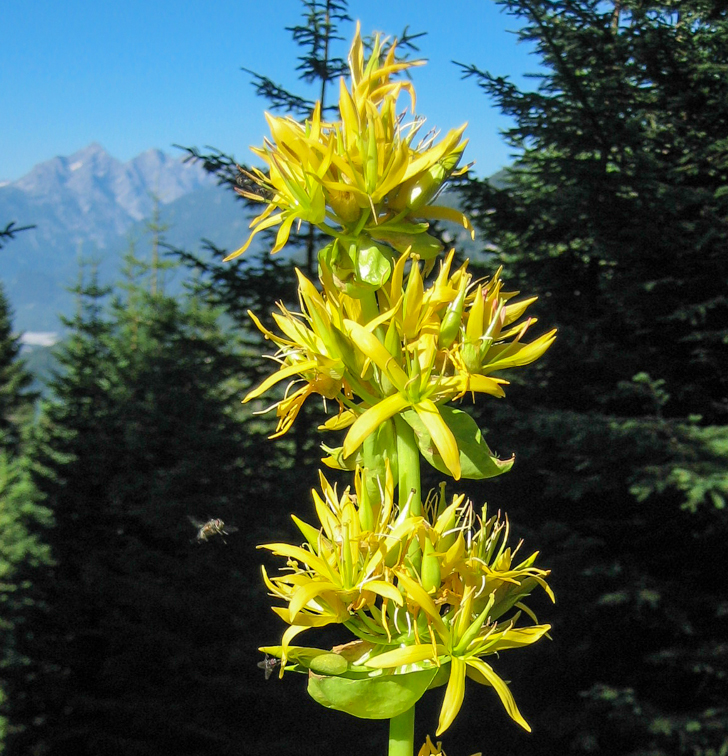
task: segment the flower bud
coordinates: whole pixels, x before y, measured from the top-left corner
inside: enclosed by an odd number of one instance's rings
[[[339,654],[335,653],[325,653],[310,659],[310,670],[316,674],[329,676],[342,674],[348,669],[348,664],[345,658]]]
[[[441,579],[440,563],[438,558],[434,553],[434,546],[428,537],[425,537],[424,548],[422,559],[421,578],[422,587],[428,592],[435,591],[440,587]]]
[[[366,471],[358,467],[355,474],[358,505],[358,514],[360,526],[362,531],[372,531],[374,519],[368,490],[365,479]]]
[[[361,215],[361,209],[358,204],[355,196],[352,192],[348,192],[332,189],[327,192],[327,203],[331,208],[336,216],[345,224],[355,224],[359,219]]]
[[[469,342],[476,343],[483,334],[484,328],[484,312],[485,308],[482,285],[477,287],[468,315],[466,330],[466,335]]]
[[[396,195],[390,203],[391,207],[396,210],[402,210],[407,209],[414,212],[421,209],[433,199],[456,168],[466,144],[463,142],[425,171],[412,177],[401,186]]]
[[[473,342],[467,339],[462,346],[460,352],[464,365],[469,373],[477,373],[481,367],[480,358],[480,352],[478,342]]]
[[[441,324],[438,343],[440,347],[446,349],[450,347],[459,333],[461,325],[466,293],[464,285],[458,293],[457,297],[448,306],[446,312]]]

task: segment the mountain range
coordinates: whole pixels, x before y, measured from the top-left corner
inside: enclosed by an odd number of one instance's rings
[[[60,332],[58,315],[73,312],[73,295],[66,290],[76,282],[81,258],[97,261],[102,281],[109,282],[116,279],[122,256],[132,241],[143,242],[150,234],[147,220],[158,205],[160,224],[166,228],[164,238],[168,243],[190,250],[198,250],[204,237],[220,248],[233,248],[245,240],[249,217],[242,205],[197,164],[187,163],[153,148],[127,162],[120,162],[95,143],[67,157],[57,157],[37,165],[25,176],[16,181],[0,184],[0,227],[14,220],[18,226],[35,225],[32,229],[20,233],[0,251],[0,278],[14,310],[14,326],[32,342],[37,332]]]

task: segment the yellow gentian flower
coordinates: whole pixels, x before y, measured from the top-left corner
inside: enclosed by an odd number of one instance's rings
[[[415,421],[406,413],[413,413],[431,442],[449,473],[457,479],[462,475],[460,446],[463,442],[443,414],[443,405],[471,393],[483,393],[502,398],[507,381],[490,373],[527,364],[538,358],[554,342],[554,330],[529,343],[522,343],[525,332],[536,320],[515,324],[535,298],[512,303],[513,293],[503,292],[499,272],[485,285],[472,286],[466,263],[451,274],[454,252],[449,253],[433,283],[426,289],[418,261],[407,253],[400,255],[378,297],[385,310],[370,320],[360,301],[340,291],[331,277],[323,276],[324,289],[322,293],[298,271],[302,314],[294,315],[281,305],[274,318],[284,336],[273,334],[251,313],[260,330],[279,347],[280,369],[244,398],[246,402],[258,397],[278,382],[297,378],[304,383],[276,404],[279,421],[275,436],[287,432],[306,398],[314,393],[337,402],[340,414],[322,427],[348,430],[341,451],[344,459],[352,456],[371,433],[399,413],[411,424]],[[467,471],[468,477],[485,477],[484,473]],[[406,283],[404,274],[406,262],[411,261]]]
[[[394,484],[388,467],[378,501],[370,500],[365,483],[365,471],[357,470],[355,495],[348,489],[340,496],[321,474],[321,494],[313,493],[320,529],[293,518],[307,542],[301,547],[276,542],[262,547],[288,559],[288,574],[264,579],[272,594],[288,603],[274,611],[289,624],[279,650],[284,666],[292,639],[306,629],[341,622],[364,642],[351,658],[360,675],[397,674],[440,668],[446,673],[447,686],[437,731],[438,736],[450,726],[462,704],[466,676],[495,690],[510,717],[529,730],[507,685],[483,658],[534,643],[546,634],[551,626],[540,624],[523,601],[537,586],[554,599],[546,580],[549,572],[534,566],[537,553],[514,565],[515,552],[508,547],[508,523],[497,516],[487,518],[485,506],[477,517],[471,504],[458,495],[446,506],[444,487],[426,500],[423,516],[411,517],[406,507],[398,512],[393,503]],[[422,557],[418,567],[409,557],[415,539]],[[535,624],[519,627],[519,620],[525,613]],[[296,657],[301,659],[302,649],[296,646]]]
[[[394,517],[394,482],[387,464],[384,480],[379,481],[380,500],[372,500],[367,490],[366,471],[357,470],[354,494],[347,488],[340,497],[320,472],[321,494],[314,490],[312,494],[320,525],[317,529],[292,514],[292,518],[306,540],[302,547],[279,542],[259,546],[288,559],[289,573],[270,578],[263,567],[264,580],[272,595],[287,602],[287,607],[273,610],[290,625],[283,637],[283,656],[294,637],[307,628],[342,622],[359,637],[386,644],[392,640],[386,619],[388,608],[404,606],[402,595],[393,582],[392,569],[405,558],[408,545],[415,536],[419,521],[403,512]]]
[[[403,591],[408,611],[416,618],[420,613],[426,617],[427,632],[421,633],[413,644],[386,651],[367,660],[367,667],[386,670],[409,665],[434,664],[438,666],[449,665],[448,681],[437,731],[438,736],[449,727],[460,709],[464,695],[465,678],[493,687],[509,715],[526,730],[531,730],[518,708],[508,686],[482,657],[534,643],[549,631],[550,625],[516,626],[522,612],[534,617],[521,600],[536,586],[542,587],[553,601],[553,595],[545,580],[548,572],[532,566],[537,554],[533,554],[517,566],[512,565],[513,553],[506,545],[509,528],[496,517],[486,519],[485,507],[480,518],[475,518],[468,504],[457,514],[458,500],[444,510],[428,533],[434,545],[428,556],[439,561],[440,584],[428,588],[410,566],[403,564],[394,569],[399,588]],[[514,607],[520,611],[506,620],[502,618]]]
[[[432,137],[413,143],[425,120],[414,116],[415,93],[412,83],[391,77],[424,61],[396,61],[396,43],[383,55],[384,41],[376,35],[371,56],[365,60],[358,23],[350,53],[351,89],[341,79],[339,108],[340,121],[322,122],[320,102],[316,104],[311,117],[302,124],[289,117],[266,116],[272,137],[252,152],[267,165],[267,172],[255,168],[246,175],[265,190],[260,194],[241,189],[240,193],[252,200],[266,203],[266,209],[251,222],[252,233],[244,245],[226,258],[231,259],[243,253],[258,232],[280,226],[271,253],[283,248],[295,223],[310,222],[335,238],[366,235],[402,252],[408,246],[434,257],[441,247],[437,241],[426,233],[427,225],[415,219],[443,219],[455,222],[475,233],[465,215],[451,208],[427,206],[443,184],[455,171],[466,143],[462,138],[465,126],[451,131],[436,145]],[[403,90],[412,98],[412,115],[408,123],[398,110],[397,99]]]

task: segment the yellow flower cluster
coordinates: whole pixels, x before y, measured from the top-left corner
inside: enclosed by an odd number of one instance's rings
[[[554,330],[527,344],[522,340],[533,320],[517,323],[535,298],[512,302],[514,292],[504,292],[498,273],[487,283],[473,282],[465,264],[451,273],[454,252],[449,253],[432,285],[425,287],[418,260],[405,253],[399,257],[388,281],[378,291],[373,313],[366,309],[367,300],[354,298],[342,293],[323,269],[323,294],[299,272],[300,314],[291,313],[281,305],[274,317],[282,335],[271,332],[251,313],[260,330],[277,345],[280,369],[244,398],[246,402],[258,397],[282,380],[298,379],[303,385],[289,392],[276,406],[279,420],[276,436],[288,431],[305,399],[314,392],[339,403],[340,413],[323,426],[330,430],[349,428],[340,454],[328,459],[328,465],[340,466],[359,449],[366,438],[395,415],[400,415],[414,428],[423,446],[432,447],[445,469],[457,480],[463,473],[458,439],[453,427],[453,414],[443,404],[472,392],[501,397],[507,381],[492,374],[505,369],[525,365],[537,359],[553,343]],[[488,477],[470,470],[465,477]],[[411,259],[409,272],[405,277],[405,265]],[[397,456],[392,448],[389,458]]]
[[[376,239],[401,251],[409,246],[423,256],[427,252],[432,258],[441,248],[437,240],[426,233],[427,223],[417,223],[415,219],[448,219],[472,231],[469,221],[455,209],[428,205],[445,180],[454,173],[467,141],[461,141],[465,126],[451,131],[436,145],[432,133],[415,144],[415,138],[424,123],[423,119],[397,112],[397,99],[403,90],[410,94],[414,111],[415,95],[411,82],[391,78],[422,61],[396,61],[396,43],[383,56],[383,41],[377,36],[370,57],[366,61],[358,25],[350,55],[351,91],[342,77],[340,88],[340,121],[323,122],[319,103],[310,118],[302,124],[291,118],[266,115],[272,138],[252,151],[267,165],[267,173],[255,168],[246,175],[264,191],[260,193],[239,190],[246,198],[267,203],[263,212],[251,222],[252,233],[244,245],[226,259],[231,259],[245,252],[257,232],[279,226],[272,253],[279,251],[287,242],[293,223],[310,222],[335,238],[359,244],[365,239]]]
[[[277,542],[261,547],[288,559],[284,574],[270,578],[264,569],[264,579],[272,595],[288,604],[274,610],[289,626],[280,646],[261,649],[282,658],[281,675],[289,658],[307,668],[314,650],[291,646],[292,640],[306,629],[337,623],[345,625],[361,642],[348,645],[336,675],[371,676],[433,670],[433,684],[447,684],[437,735],[448,729],[462,705],[466,676],[495,690],[511,718],[529,730],[506,684],[482,657],[534,643],[551,628],[547,625],[516,626],[523,613],[538,622],[522,601],[538,586],[554,599],[546,580],[548,572],[534,566],[537,552],[518,562],[507,543],[509,526],[497,516],[487,517],[485,506],[479,514],[460,494],[447,505],[444,488],[428,497],[421,516],[412,516],[407,504],[398,512],[393,503],[394,484],[388,466],[386,477],[380,482],[379,498],[371,498],[362,470],[357,470],[354,494],[347,488],[341,497],[321,474],[322,495],[313,491],[320,529],[293,517],[305,540],[303,547]]]

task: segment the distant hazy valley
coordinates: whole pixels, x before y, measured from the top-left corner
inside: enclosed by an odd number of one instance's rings
[[[96,143],[68,157],[58,157],[34,167],[31,172],[17,181],[0,185],[0,220],[3,225],[13,220],[20,226],[35,225],[34,229],[22,232],[0,252],[0,279],[13,306],[15,328],[25,333],[26,343],[44,344],[50,337],[41,335],[60,331],[58,315],[72,313],[73,297],[66,289],[77,281],[80,259],[97,261],[102,282],[116,281],[121,259],[133,241],[140,253],[148,246],[150,235],[147,220],[153,211],[156,197],[159,204],[160,223],[168,228],[163,235],[168,243],[191,250],[199,249],[203,237],[221,248],[232,248],[244,240],[249,219],[243,207],[230,192],[223,189],[198,165],[184,163],[158,150],[150,150],[125,163],[116,160]]]

